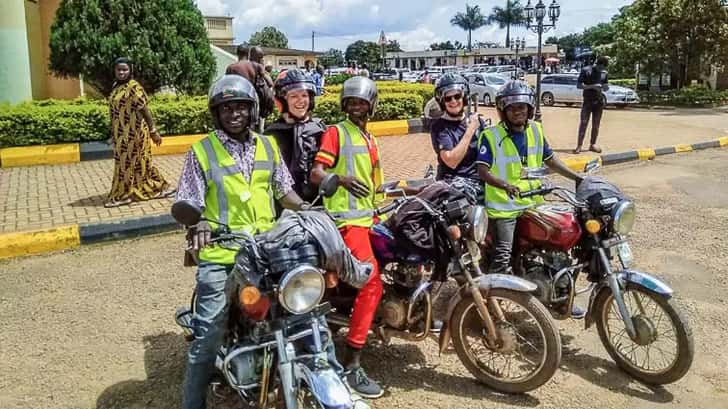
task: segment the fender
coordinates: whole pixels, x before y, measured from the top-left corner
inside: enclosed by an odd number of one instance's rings
[[[623,270],[615,273],[623,286],[630,284],[641,287],[649,291],[665,298],[671,298],[674,292],[670,286],[660,279],[650,274],[634,270]],[[592,292],[590,296],[588,309],[585,319],[585,329],[588,329],[594,322],[593,309],[594,311],[594,304],[599,294],[603,291],[610,291],[609,287],[603,279]]]
[[[522,292],[532,292],[537,290],[536,284],[522,278],[513,275],[505,274],[484,274],[479,279],[479,290],[486,291],[499,288]],[[460,289],[455,296],[453,296],[448,305],[447,316],[447,320],[443,324],[438,341],[441,355],[450,343],[450,333],[449,322],[456,306],[463,298],[466,294],[468,284],[464,284]]]
[[[311,359],[301,360],[296,362],[296,378],[305,382],[315,399],[318,401],[322,408],[329,409],[349,409],[354,407],[350,392],[333,369],[326,364],[322,365]]]

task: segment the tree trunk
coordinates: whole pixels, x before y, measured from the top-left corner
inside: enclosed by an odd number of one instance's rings
[[[471,36],[472,30],[469,29],[468,32],[468,51],[470,52],[472,51]]]
[[[507,24],[506,42],[505,45],[506,48],[510,48],[510,24]]]

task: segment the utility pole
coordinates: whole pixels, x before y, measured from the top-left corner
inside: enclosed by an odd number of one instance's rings
[[[315,33],[316,32],[312,31],[311,40],[311,51],[314,52],[315,50]]]

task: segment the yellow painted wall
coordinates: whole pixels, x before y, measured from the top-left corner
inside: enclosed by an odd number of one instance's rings
[[[50,29],[55,19],[56,12],[60,4],[61,0],[39,0],[40,10],[40,23],[42,28],[41,32],[43,56],[43,67],[46,83],[46,98],[63,99],[72,99],[81,96],[81,85],[79,79],[65,79],[54,76],[48,67],[50,51],[49,47]]]

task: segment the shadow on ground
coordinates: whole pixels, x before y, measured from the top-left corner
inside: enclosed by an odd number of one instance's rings
[[[572,345],[574,337],[562,334],[562,360],[560,369],[576,375],[593,384],[608,390],[630,396],[639,399],[656,403],[668,403],[674,400],[674,395],[663,387],[652,386],[643,384],[635,380],[629,375],[619,369],[613,361],[583,353],[579,347]]]
[[[74,207],[88,207],[95,206],[102,207],[107,199],[107,195],[101,194],[79,199],[72,202],[68,203],[69,206]]]
[[[146,380],[127,380],[108,387],[98,396],[96,408],[100,409],[123,408],[181,408],[181,388],[186,357],[187,344],[179,333],[163,333],[156,335],[144,337],[145,352],[144,356],[146,375]]]

